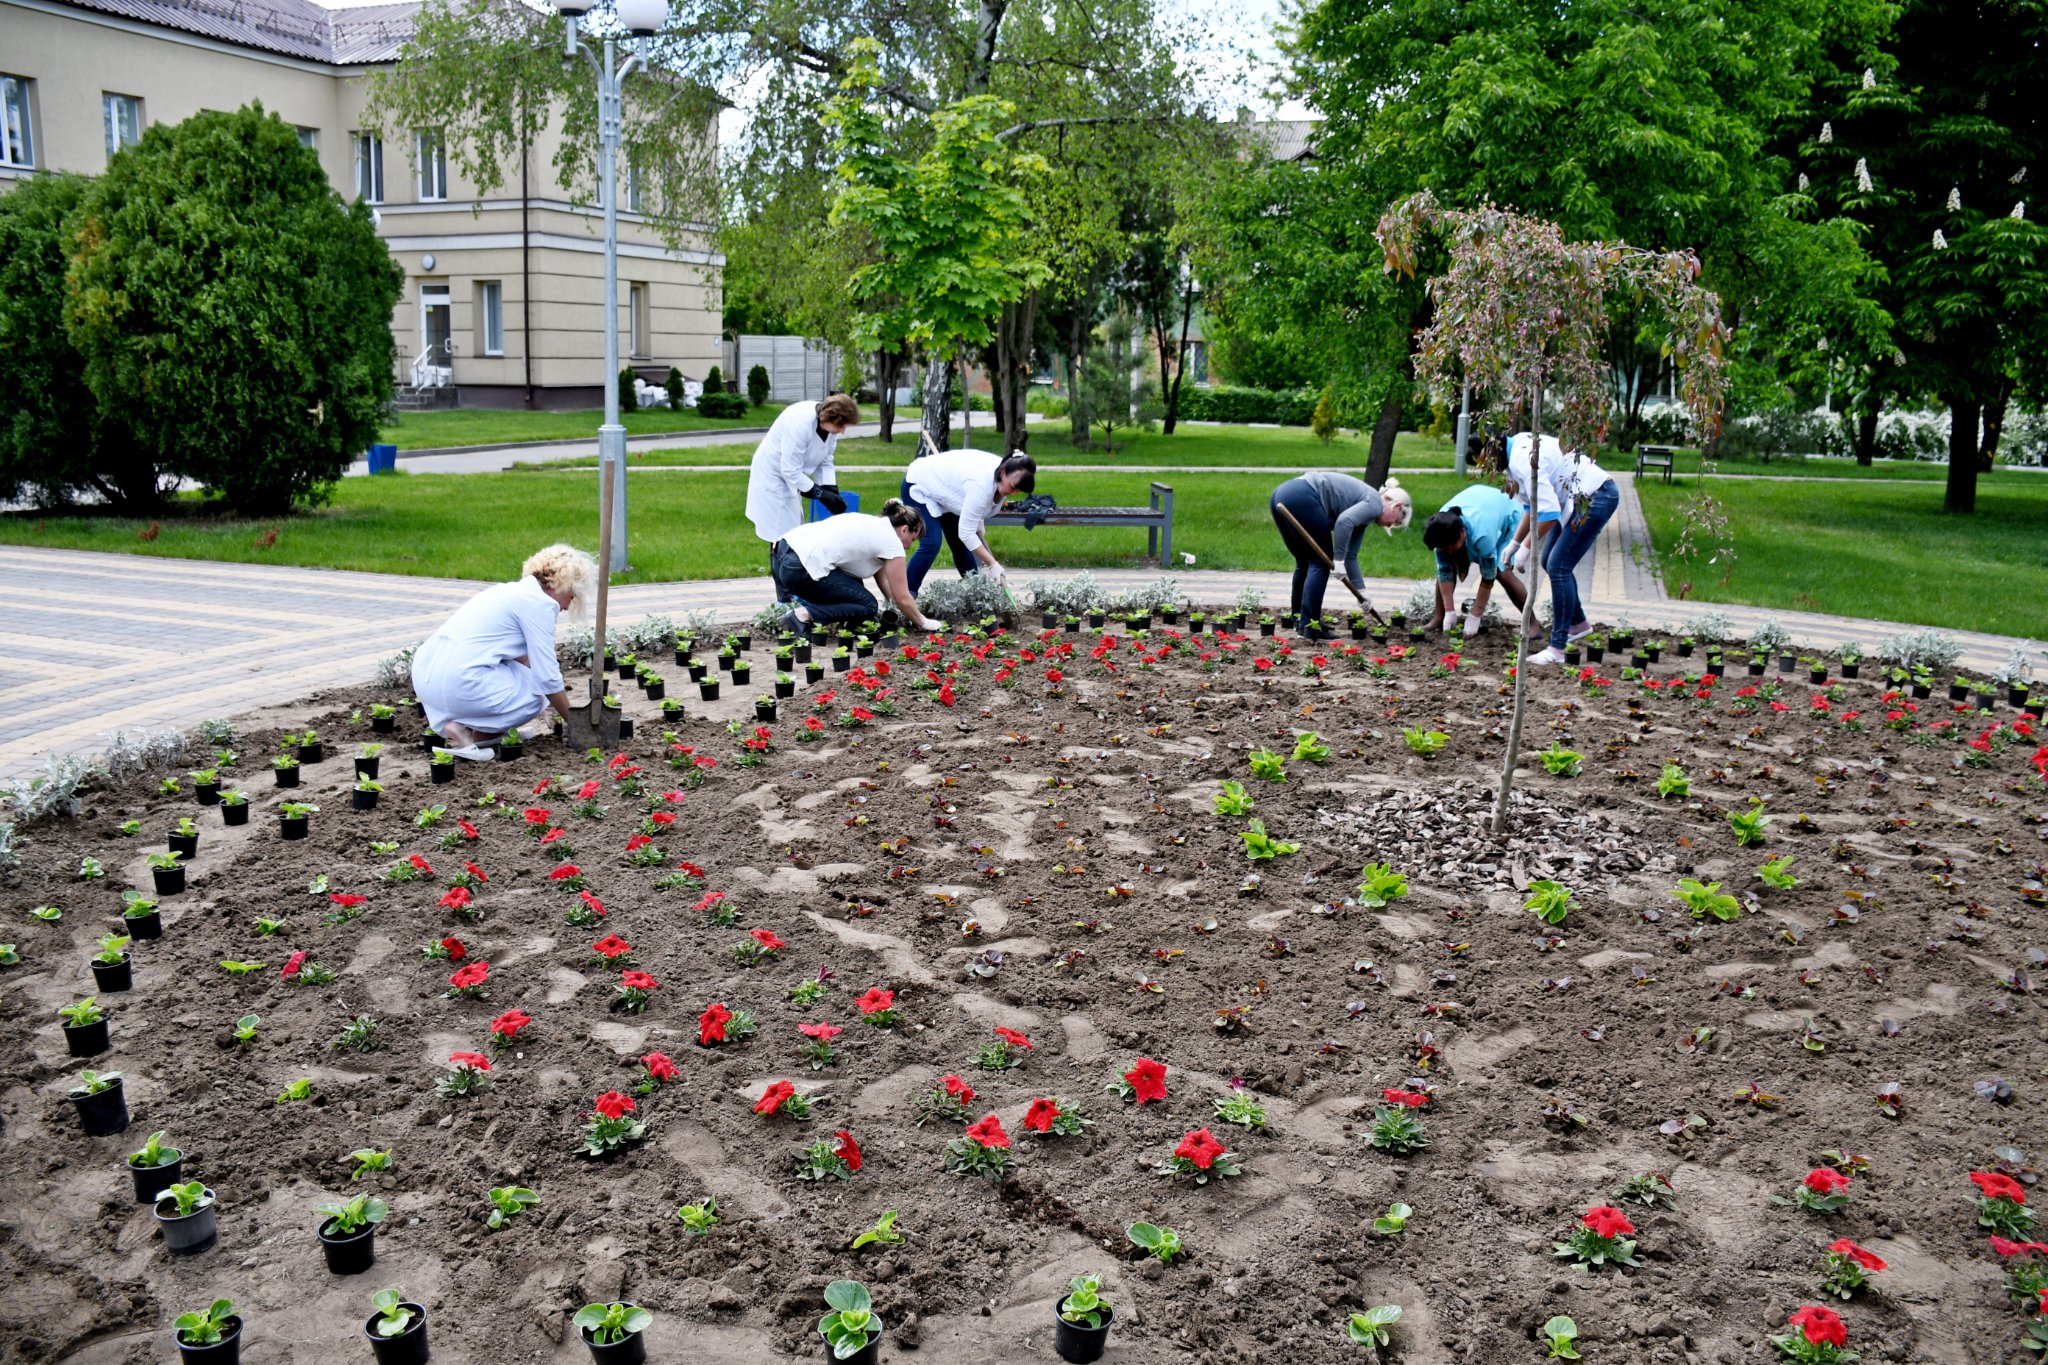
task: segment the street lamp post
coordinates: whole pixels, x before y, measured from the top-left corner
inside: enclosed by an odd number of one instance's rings
[[[592,7],[586,0],[552,0],[565,20],[565,61],[579,52],[593,64],[598,81],[600,138],[599,177],[604,219],[604,420],[599,433],[601,486],[611,487],[614,507],[608,556],[611,572],[628,570],[625,429],[620,421],[619,392],[617,241],[617,160],[623,132],[622,87],[627,76],[647,66],[646,41],[667,17],[666,0],[613,0],[615,17],[631,36],[624,61],[619,61],[617,40],[608,36],[603,40],[601,56],[579,38],[579,21]]]

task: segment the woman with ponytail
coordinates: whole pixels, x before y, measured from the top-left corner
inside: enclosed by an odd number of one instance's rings
[[[928,453],[909,464],[902,487],[901,498],[922,516],[924,535],[907,568],[908,584],[913,594],[919,590],[938,553],[942,539],[950,551],[956,568],[962,578],[979,571],[1000,586],[1006,582],[1006,571],[993,555],[982,534],[986,520],[1014,493],[1030,494],[1035,488],[1035,459],[1019,450],[1004,456],[972,449]]]
[[[789,601],[792,609],[784,619],[785,628],[802,631],[814,623],[834,623],[875,617],[878,604],[864,583],[871,578],[907,621],[928,631],[944,630],[944,623],[924,616],[916,604],[906,574],[908,550],[926,533],[921,515],[897,499],[888,500],[878,515],[846,512],[789,529],[771,548],[771,565],[779,599]]]

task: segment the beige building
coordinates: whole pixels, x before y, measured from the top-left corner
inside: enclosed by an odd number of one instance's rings
[[[363,117],[369,75],[393,62],[410,33],[416,3],[329,10],[303,0],[0,0],[0,184],[45,169],[96,174],[151,123],[174,123],[204,109],[230,110],[254,101],[298,127],[339,191],[375,205],[380,232],[407,280],[392,321],[400,383],[477,406],[593,407],[601,401],[603,298],[602,214],[596,206],[572,204],[554,181],[553,146],[546,137],[532,149],[527,170],[508,166],[505,186],[483,199],[454,172],[437,130],[369,131]],[[720,360],[721,265],[711,225],[694,225],[681,250],[668,246],[640,211],[637,185],[627,182],[621,196],[618,318],[621,359],[656,381],[673,365],[695,380]]]

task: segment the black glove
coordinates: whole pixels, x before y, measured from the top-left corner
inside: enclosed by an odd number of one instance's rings
[[[830,513],[836,515],[845,513],[847,509],[846,500],[836,485],[814,485],[810,495],[827,508]]]

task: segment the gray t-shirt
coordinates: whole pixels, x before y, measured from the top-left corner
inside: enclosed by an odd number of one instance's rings
[[[1384,512],[1384,503],[1379,491],[1355,477],[1331,471],[1313,471],[1300,476],[1315,492],[1332,522],[1332,558],[1345,566],[1347,580],[1355,584],[1363,581],[1357,561],[1359,535],[1367,527],[1375,523]]]

